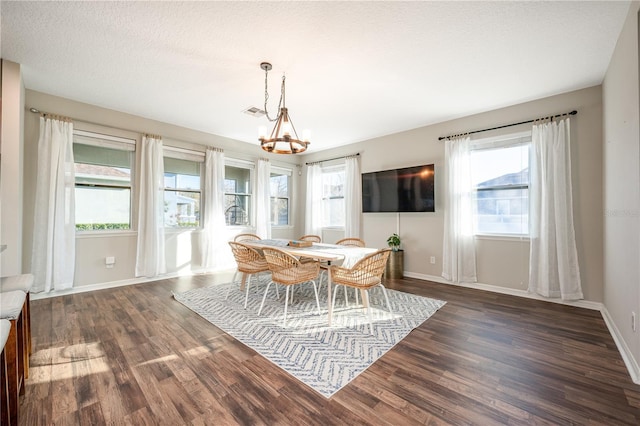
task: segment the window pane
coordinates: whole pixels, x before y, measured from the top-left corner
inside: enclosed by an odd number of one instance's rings
[[[124,229],[130,229],[130,202],[131,196],[129,188],[78,187],[75,187],[75,210],[76,230],[83,230]]]
[[[289,188],[290,176],[279,173],[272,173],[270,179],[271,210],[271,224],[277,226],[289,225]]]
[[[272,174],[270,178],[270,193],[272,197],[289,197],[289,192],[288,188],[289,186],[289,176],[285,175],[276,175]]]
[[[323,205],[323,226],[344,226],[345,218],[344,198],[333,198],[331,199],[324,200]]]
[[[501,148],[473,150],[471,157],[471,171],[472,181],[475,187],[474,202],[475,232],[481,234],[511,234],[524,235],[528,234],[529,176],[529,150],[530,144],[522,144]]]
[[[76,230],[130,229],[131,189],[131,165],[134,151],[129,151],[75,143],[73,144],[75,166],[74,164],[76,186],[75,191],[75,214]]]
[[[523,189],[497,189],[478,191],[476,193],[476,232],[484,234],[528,234],[528,188]]]
[[[185,192],[181,191],[165,190],[164,195],[164,223],[165,227],[176,228],[190,228],[199,227],[200,221],[200,192]]]
[[[75,143],[73,144],[74,162],[79,163],[116,167],[127,169],[130,169],[131,165],[131,151],[122,150]]]
[[[225,193],[251,194],[250,181],[250,169],[229,166],[225,166]]]
[[[333,169],[323,170],[322,178],[323,204],[322,202],[323,214],[323,226],[344,226],[345,217],[344,196],[344,184],[345,176],[344,168],[331,168]]]
[[[289,221],[288,219],[289,213],[289,202],[288,198],[277,198],[271,197],[271,225],[288,225]]]
[[[249,219],[248,214],[250,210],[250,197],[247,195],[237,195],[225,194],[225,216],[226,224],[231,226],[238,225],[249,225]]]
[[[172,158],[168,157],[164,157],[164,180],[165,188],[180,189],[200,190],[200,162]]]
[[[528,182],[529,150],[529,144],[514,146],[503,148],[479,150],[472,151],[471,161],[472,163],[472,182],[474,186],[483,187],[510,184]]]
[[[81,183],[103,185],[125,186],[130,187],[131,183],[131,166],[132,152],[108,148],[79,144],[73,144],[74,156],[76,183]]]
[[[323,172],[323,198],[338,197],[344,197],[344,170],[337,170],[335,171]]]

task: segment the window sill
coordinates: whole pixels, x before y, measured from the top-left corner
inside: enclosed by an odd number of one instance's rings
[[[176,234],[186,232],[198,232],[203,230],[203,228],[175,228],[171,227],[173,228],[164,228],[165,232],[165,234]]]
[[[138,232],[131,230],[103,230],[101,231],[76,231],[75,235],[76,239],[95,238],[123,237],[136,236]]]
[[[498,234],[476,234],[474,236],[476,240],[486,240],[505,241],[518,242],[516,241],[529,242],[530,238],[528,235],[520,235]]]

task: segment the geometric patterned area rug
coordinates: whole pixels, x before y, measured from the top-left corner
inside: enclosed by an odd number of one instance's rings
[[[354,290],[348,289],[349,299],[346,306],[343,288],[339,286],[331,328],[327,326],[326,284],[319,290],[320,314],[317,308],[313,288],[310,283],[297,286],[293,300],[288,307],[286,327],[283,327],[284,301],[284,289],[280,288],[280,300],[276,298],[274,285],[271,286],[261,316],[257,315],[268,277],[264,276],[260,281],[253,279],[247,306],[244,310],[244,293],[239,291],[239,283],[231,283],[196,289],[173,295],[175,299],[230,335],[266,358],[325,397],[329,398],[365,370],[380,357],[443,306],[447,302],[387,289],[393,314],[388,312],[381,288],[370,290],[370,303],[373,321],[373,335],[370,331],[366,310],[360,305],[355,305]],[[229,289],[229,298],[224,300]]]

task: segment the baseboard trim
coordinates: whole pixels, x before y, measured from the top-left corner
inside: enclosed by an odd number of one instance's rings
[[[33,300],[45,299],[49,298],[81,293],[119,287],[124,286],[140,284],[156,281],[181,277],[184,276],[193,276],[216,272],[227,272],[227,269],[219,271],[201,270],[197,270],[186,272],[178,272],[166,274],[152,278],[142,277],[128,279],[101,283],[74,287],[70,289],[59,291],[53,291],[46,293],[31,293],[30,298]]]
[[[602,306],[601,313],[609,331],[621,355],[633,382],[636,384],[640,385],[640,368],[633,355],[612,318],[605,306]]]
[[[546,298],[537,294],[531,293],[525,290],[515,289],[480,283],[454,283],[441,277],[424,274],[406,272],[403,274],[407,277],[431,281],[450,285],[487,291],[538,300],[595,310],[601,311],[603,307],[602,303],[582,300],[576,301],[566,301],[559,299],[552,299]]]

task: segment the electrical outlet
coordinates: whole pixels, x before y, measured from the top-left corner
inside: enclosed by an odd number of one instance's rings
[[[111,256],[105,258],[105,264],[106,268],[113,268],[113,267],[115,263],[115,257]]]
[[[435,256],[431,256],[430,258],[430,262],[431,264],[435,264],[436,262],[436,258]]]
[[[631,313],[632,327],[632,329],[635,333],[636,329],[636,313],[634,312]]]

